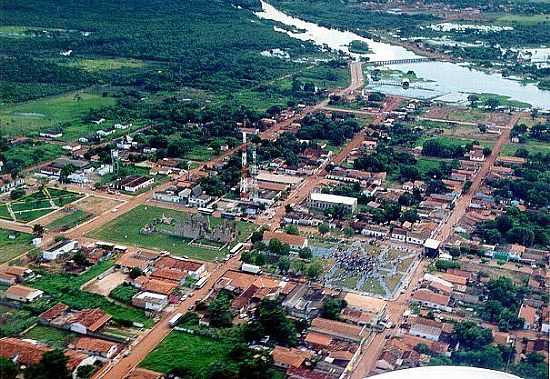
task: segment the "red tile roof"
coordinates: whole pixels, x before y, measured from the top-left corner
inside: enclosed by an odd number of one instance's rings
[[[39,315],[40,318],[49,322],[63,314],[68,308],[68,306],[62,303],[57,303],[52,307]]]
[[[272,239],[277,239],[282,243],[287,244],[291,246],[298,246],[300,247],[304,245],[306,238],[302,236],[294,235],[286,233],[274,232],[269,231],[265,231],[263,235],[263,241],[269,241]]]
[[[294,348],[288,348],[280,346],[275,346],[272,352],[272,357],[275,364],[279,364],[284,366],[297,368],[301,366],[305,361],[311,357],[311,353]]]
[[[5,337],[0,339],[0,356],[11,360],[15,358],[19,364],[27,365],[31,365],[39,363],[44,353],[52,350],[51,348],[44,344],[21,340],[21,339]]]
[[[361,339],[362,337],[363,328],[355,325],[348,324],[343,322],[337,321],[321,318],[316,318],[312,321],[311,326],[312,330],[322,333],[330,335],[336,337],[346,337],[352,339]]]
[[[111,319],[111,316],[107,314],[100,309],[96,308],[97,309],[87,309],[77,312],[70,318],[69,323],[79,323],[85,326],[89,331],[94,332],[101,328],[103,326]]]
[[[413,300],[422,301],[440,305],[447,306],[450,300],[450,297],[445,295],[435,293],[427,289],[418,289],[413,295]]]
[[[117,343],[95,338],[83,337],[78,338],[74,344],[75,349],[98,353],[102,353],[104,354],[108,352],[114,347],[118,347]]]
[[[176,270],[190,272],[195,272],[205,265],[202,263],[181,259],[177,259],[173,257],[166,256],[161,258],[156,262],[154,266],[159,269],[166,268],[174,269]]]

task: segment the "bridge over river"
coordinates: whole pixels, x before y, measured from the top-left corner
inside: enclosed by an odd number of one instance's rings
[[[435,58],[425,57],[418,57],[420,58],[401,59],[385,60],[373,61],[369,61],[365,62],[365,64],[375,66],[392,65],[397,64],[418,63],[427,62],[431,62],[436,60]]]

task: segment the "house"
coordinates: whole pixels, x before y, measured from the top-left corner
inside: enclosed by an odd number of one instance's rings
[[[347,309],[358,311],[364,313],[370,320],[370,326],[375,325],[380,320],[384,317],[386,310],[387,305],[385,301],[376,297],[358,294],[356,293],[349,292],[343,297],[347,304]]]
[[[13,266],[2,266],[0,269],[0,284],[13,285],[11,284],[20,283],[33,277],[34,274],[32,270],[25,267]]]
[[[134,193],[151,186],[154,184],[154,178],[150,177],[135,175],[131,175],[122,179],[116,184],[117,188],[121,189],[127,192]]]
[[[332,338],[357,343],[361,342],[366,333],[365,327],[348,324],[344,322],[326,319],[318,317],[312,320],[310,330],[317,333],[328,336]]]
[[[24,182],[23,178],[17,177],[19,178],[14,179],[9,175],[1,175],[0,178],[0,193],[11,191],[13,189],[19,186],[24,184]]]
[[[145,276],[140,276],[133,281],[134,286],[142,290],[143,291],[156,293],[164,295],[170,295],[177,286],[177,284],[171,281],[165,281],[156,279],[148,278]]]
[[[116,265],[121,268],[124,272],[128,272],[135,268],[140,270],[143,272],[148,272],[152,268],[154,263],[159,257],[159,255],[155,253],[146,252],[142,251],[137,251],[135,252],[128,252],[123,255],[116,261]]]
[[[203,276],[206,272],[206,267],[205,263],[192,261],[183,258],[168,256],[164,256],[159,259],[154,265],[155,269],[169,268],[181,271],[187,273],[191,278],[198,279]]]
[[[39,315],[39,319],[43,322],[45,323],[49,323],[62,315],[67,311],[69,307],[66,305],[62,303],[58,303],[53,306]]]
[[[474,149],[469,151],[469,159],[472,161],[478,162],[482,162],[485,161],[485,157],[483,153],[483,150],[479,149]]]
[[[111,318],[111,316],[107,314],[99,308],[93,309],[86,309],[78,311],[73,314],[67,319],[66,323],[71,331],[81,334],[95,333],[107,323]]]
[[[63,136],[63,133],[61,129],[46,129],[48,130],[41,131],[39,134],[40,137],[53,139],[60,138]]]
[[[275,366],[284,369],[301,367],[305,361],[311,358],[313,354],[307,351],[303,351],[296,348],[288,348],[276,345],[271,354]]]
[[[389,237],[393,240],[404,242],[407,240],[407,231],[401,228],[394,227],[391,233],[391,237]]]
[[[16,284],[9,287],[5,292],[5,296],[7,299],[16,301],[24,303],[30,303],[42,297],[44,293],[43,291],[24,286],[22,285]]]
[[[389,228],[382,226],[371,224],[369,224],[364,226],[361,230],[361,234],[365,236],[379,238],[387,238],[390,232]]]
[[[357,210],[357,198],[337,195],[314,192],[310,194],[308,205],[310,208],[314,208],[324,210],[333,208],[337,206],[342,206],[349,213],[355,213]]]
[[[424,338],[434,341],[439,341],[444,328],[444,324],[440,322],[433,320],[421,317],[415,317],[411,322],[409,334],[413,336]]]
[[[291,249],[295,250],[299,250],[308,247],[308,239],[302,236],[290,234],[289,233],[277,232],[265,231],[263,234],[263,242],[267,244],[273,239],[279,240],[281,243],[289,245]]]
[[[35,341],[18,339],[9,337],[0,338],[0,356],[13,361],[17,364],[26,366],[38,364],[41,360],[44,354],[52,350],[49,346]]]
[[[419,289],[412,295],[412,300],[426,307],[446,311],[451,313],[452,309],[449,305],[450,299],[449,295],[438,294],[433,292],[428,289]]]
[[[150,278],[155,279],[160,281],[164,281],[173,283],[176,285],[182,285],[187,277],[187,272],[171,268],[161,268],[157,269],[151,273]]]
[[[159,312],[163,310],[168,304],[168,296],[160,294],[151,292],[143,292],[136,295],[132,298],[132,305],[150,311],[154,311]]]
[[[541,320],[542,318],[541,327],[541,332],[546,334],[550,333],[550,308],[548,307],[543,307],[542,311],[542,315]]]
[[[160,379],[164,377],[161,373],[160,373],[142,368],[135,368],[129,375],[124,378],[127,379]]]
[[[74,343],[74,349],[89,355],[97,356],[108,359],[113,358],[116,354],[120,345],[116,343],[100,339],[87,337],[79,337]]]
[[[498,163],[503,166],[508,167],[517,167],[522,166],[528,161],[524,158],[512,156],[499,156],[497,159],[497,163]]]
[[[42,257],[44,260],[51,261],[56,260],[58,257],[68,253],[73,250],[78,248],[78,242],[74,240],[63,240],[56,244],[50,248],[42,252]]]
[[[288,314],[294,317],[309,320],[319,316],[325,296],[323,289],[303,284],[298,284],[286,297],[282,304],[283,308],[288,312]]]
[[[187,203],[189,197],[191,193],[191,189],[186,188],[171,187],[163,191],[158,191],[153,194],[153,199],[159,201],[171,203]]]
[[[468,282],[468,278],[450,273],[446,272],[442,273],[438,275],[444,280],[452,284],[453,284],[454,289],[461,292],[465,292],[467,288]]]
[[[527,330],[532,329],[536,329],[537,327],[537,315],[536,308],[532,307],[533,306],[528,305],[524,302],[521,306],[518,315],[518,317],[523,319],[524,320],[524,324],[523,328]]]

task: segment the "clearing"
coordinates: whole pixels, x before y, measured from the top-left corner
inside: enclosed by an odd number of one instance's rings
[[[0,264],[7,262],[11,260],[32,249],[32,235],[18,232],[0,229]]]

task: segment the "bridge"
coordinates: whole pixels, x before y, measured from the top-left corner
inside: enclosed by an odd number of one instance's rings
[[[367,61],[366,64],[369,65],[377,66],[388,65],[399,64],[416,63],[429,62],[437,60],[435,58],[423,57],[419,57],[421,58],[399,59],[391,60],[371,61]]]

